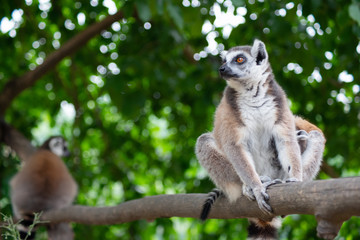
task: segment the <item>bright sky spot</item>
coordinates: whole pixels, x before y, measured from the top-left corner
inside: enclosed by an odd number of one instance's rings
[[[102,87],[104,84],[104,82],[100,76],[93,75],[91,76],[90,77],[90,81],[95,84],[99,87]]]
[[[247,9],[244,7],[238,7],[236,10],[237,14],[243,16],[245,16],[247,13]]]
[[[67,28],[69,30],[74,30],[75,28],[75,24],[69,19],[65,20],[65,24],[64,22],[65,28]]]
[[[353,85],[352,89],[354,94],[355,94],[359,93],[360,89],[360,86],[356,84],[354,85]]]
[[[61,111],[60,109],[59,115],[63,115],[62,116],[65,120],[66,121],[73,121],[75,117],[76,112],[75,109],[74,105],[71,103],[66,102],[68,101],[62,101],[60,105],[61,107]]]
[[[90,4],[92,7],[96,7],[98,4],[98,0],[91,0],[90,3]]]
[[[316,33],[316,32],[313,27],[310,27],[310,26],[306,28],[306,31],[310,37],[314,37]]]
[[[339,102],[342,102],[344,104],[348,104],[350,101],[349,100],[344,93],[340,93],[336,96],[336,100]]]
[[[120,31],[121,27],[120,23],[118,22],[114,22],[111,27],[113,30],[117,32]]]
[[[327,51],[325,52],[325,56],[328,60],[332,60],[333,56],[333,53],[329,51]]]
[[[6,17],[2,18],[2,19],[0,23],[1,25],[0,24],[0,29],[2,33],[6,33],[8,32],[15,27],[15,21],[11,19],[10,21],[7,17]]]
[[[108,52],[108,50],[107,46],[103,45],[101,45],[100,48],[100,52],[104,54]]]
[[[144,23],[144,27],[147,31],[148,30],[151,28],[151,23],[147,22]]]
[[[15,9],[12,13],[12,15],[11,15],[14,21],[17,22],[18,22],[22,21],[23,10],[21,9]]]
[[[48,12],[51,8],[52,4],[51,4],[50,0],[39,0],[39,8],[41,11]]]
[[[309,16],[308,14],[307,20],[312,23],[316,22],[315,21],[315,17],[311,14]]]
[[[111,0],[104,0],[103,2],[103,6],[107,7],[108,9],[108,13],[111,15],[115,14],[117,12],[117,8],[115,2]]]
[[[202,27],[202,33],[206,35],[207,34],[214,29],[213,25],[211,24],[209,20],[205,20],[205,21]]]
[[[317,82],[321,82],[322,81],[322,77],[318,69],[314,69],[314,70],[311,75]]]
[[[294,7],[294,3],[292,2],[286,4],[286,9],[290,10],[291,9]]]
[[[245,23],[245,19],[244,17],[247,13],[246,8],[242,7],[237,8],[235,12],[235,6],[233,6],[231,1],[227,0],[225,2],[222,0],[217,0],[212,7],[210,12],[215,16],[215,20],[213,24],[209,21],[205,21],[202,27],[202,33],[205,35],[209,45],[205,47],[205,51],[214,55],[216,55],[219,53],[218,44],[215,39],[215,38],[219,36],[219,32],[215,31],[215,28],[222,28],[222,35],[225,39],[229,37],[233,28],[237,27],[240,23],[241,24]],[[198,54],[195,54],[194,57],[195,60],[199,60],[202,56]],[[220,4],[222,4],[227,8],[225,12],[221,10]],[[183,3],[187,1],[183,1]]]
[[[228,7],[226,12],[222,12],[221,9],[220,5],[217,3],[216,2],[213,6],[213,10],[216,18],[214,22],[215,27],[223,27],[227,25],[232,25],[230,26],[236,27],[240,24],[245,23],[245,18],[241,15],[234,15],[234,11],[235,9],[233,5],[231,5]]]
[[[354,79],[353,75],[350,74],[346,71],[344,71],[340,73],[338,77],[338,79],[339,81],[348,83],[353,81]]]
[[[120,73],[120,70],[116,64],[117,63],[111,62],[108,66],[108,68],[111,72],[112,74],[117,75]]]
[[[191,3],[190,2],[189,0],[183,0],[183,3],[182,1],[183,6],[188,7],[189,7]]]
[[[77,16],[77,20],[79,25],[83,25],[85,23],[86,17],[84,13],[80,12]]]

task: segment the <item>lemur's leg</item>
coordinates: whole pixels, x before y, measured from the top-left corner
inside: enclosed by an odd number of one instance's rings
[[[322,160],[325,143],[325,139],[322,133],[317,130],[313,130],[308,133],[303,130],[298,130],[297,133],[298,142],[301,147],[301,155],[303,167],[303,180],[306,181],[314,179],[319,171]]]
[[[244,195],[251,200],[256,200],[261,210],[266,213],[271,213],[272,209],[268,203],[269,196],[266,192],[267,184],[262,184],[258,186],[252,187],[246,187],[240,179],[233,166],[227,159],[219,150],[216,145],[216,143],[212,133],[205,133],[198,138],[196,145],[196,154],[198,159],[200,163],[208,172],[210,177],[218,188],[224,192],[231,203],[236,200],[242,195]]]
[[[223,191],[230,201],[236,201],[242,194],[242,183],[239,177],[236,173],[232,165],[217,148],[214,137],[213,137],[212,133],[205,133],[200,136],[197,140],[196,147],[196,155],[200,163],[206,170],[214,183],[219,189]]]

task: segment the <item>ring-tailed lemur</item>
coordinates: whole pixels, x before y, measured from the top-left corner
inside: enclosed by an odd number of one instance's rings
[[[293,181],[312,180],[318,172],[321,164],[325,141],[324,137],[320,129],[299,117],[294,116],[288,107],[286,94],[274,79],[264,42],[255,39],[253,46],[238,46],[222,53],[223,63],[219,70],[221,77],[225,79],[227,84],[222,100],[216,110],[213,132],[202,134],[198,139],[196,145],[196,154],[200,163],[207,171],[211,179],[221,191],[215,191],[210,193],[202,212],[201,218],[205,220],[215,199],[223,192],[232,203],[243,195],[252,200],[256,200],[260,209],[266,213],[271,213],[272,209],[268,203],[269,197],[266,191],[268,186],[285,180],[289,182]],[[276,238],[278,224],[279,220],[275,218],[270,222],[250,218],[249,238],[260,239]]]
[[[62,208],[71,205],[77,193],[77,184],[69,172],[66,166],[60,157],[68,156],[69,154],[66,141],[60,136],[50,137],[26,162],[21,169],[12,179],[10,183],[11,191],[11,200],[14,214],[17,219],[24,219],[18,226],[21,239],[25,239],[28,234],[28,228],[32,223],[34,217],[33,213],[37,213],[48,210]],[[57,224],[49,225],[47,230],[49,239],[56,240],[73,239],[73,232],[69,223],[61,223]],[[31,235],[26,238],[29,240],[35,238],[35,232],[31,232]]]

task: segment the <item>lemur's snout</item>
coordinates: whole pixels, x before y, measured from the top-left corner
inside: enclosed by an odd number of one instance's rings
[[[219,69],[219,73],[222,78],[227,78],[232,76],[233,75],[231,70],[228,66],[224,64],[225,65],[222,65]]]

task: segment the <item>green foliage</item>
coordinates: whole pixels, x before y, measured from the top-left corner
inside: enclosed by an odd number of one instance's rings
[[[76,203],[86,205],[115,205],[127,200],[158,194],[175,193],[207,192],[214,187],[195,158],[194,147],[197,138],[201,133],[211,130],[215,107],[219,102],[225,82],[218,77],[219,51],[238,45],[251,44],[255,37],[265,42],[276,78],[287,92],[293,112],[308,119],[322,128],[327,138],[325,161],[341,176],[355,176],[360,174],[359,156],[360,152],[359,126],[360,106],[359,86],[360,72],[359,64],[360,44],[359,1],[312,0],[294,1],[191,1],[140,0],[132,1],[76,1],[38,1],[5,1],[0,10],[0,24],[13,20],[15,24],[9,31],[0,32],[1,56],[0,75],[0,89],[11,79],[22,75],[40,64],[63,44],[93,23],[101,20],[116,8],[122,11],[125,17],[62,61],[52,70],[14,100],[4,118],[38,145],[51,134],[63,134],[69,141],[74,156],[65,160],[79,185],[80,190]],[[247,224],[246,220],[210,220],[203,224],[195,219],[156,219],[150,223],[142,221],[111,226],[90,226],[74,224],[77,239],[245,239]],[[283,239],[316,239],[316,220],[310,216],[292,216],[286,218],[280,234]],[[0,209],[7,215],[11,214],[8,183],[19,165],[4,147],[0,156]],[[360,220],[353,217],[341,230],[341,238],[357,239]],[[320,178],[329,178],[325,172],[320,172]]]
[[[2,236],[6,239],[10,238],[16,240],[21,240],[19,231],[18,231],[17,227],[21,222],[22,220],[18,221],[20,222],[14,223],[14,222],[12,218],[1,213],[0,214],[2,217],[4,222],[4,226],[0,226],[1,227],[5,229],[6,231]],[[35,227],[38,224],[45,223],[45,221],[40,221],[40,218],[42,213],[34,213],[34,219],[32,224],[28,227],[28,231],[26,237],[22,240],[27,240],[30,236],[32,231]]]

